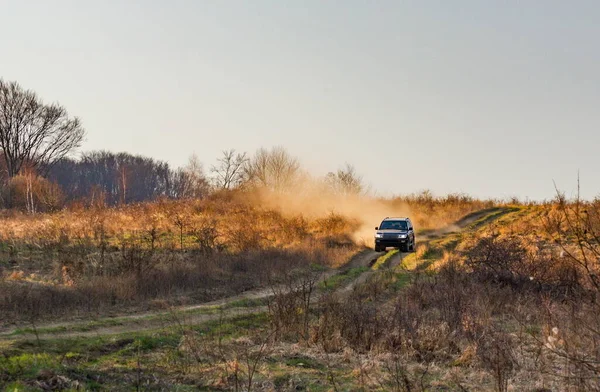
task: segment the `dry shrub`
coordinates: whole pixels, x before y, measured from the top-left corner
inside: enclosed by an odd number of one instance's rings
[[[499,283],[514,284],[519,284],[523,280],[528,281],[530,276],[524,267],[527,263],[525,261],[527,255],[519,240],[515,237],[500,237],[497,233],[492,235],[483,237],[472,247],[465,252],[466,264],[478,278],[484,281],[488,280]]]
[[[10,179],[7,184],[3,189],[2,199],[6,201],[4,206],[22,211],[35,212],[50,212],[59,210],[63,207],[65,198],[59,186],[42,177],[31,174],[21,174]]]
[[[219,242],[219,237],[220,235],[217,229],[217,223],[216,219],[203,217],[193,224],[192,234],[195,238],[200,251],[206,254],[210,254],[216,251],[222,250],[222,246]]]
[[[275,339],[281,340],[290,339],[297,341],[307,342],[309,339],[309,324],[311,320],[311,316],[313,304],[313,293],[315,292],[317,283],[322,273],[318,269],[302,267],[293,270],[272,276],[271,289],[272,295],[268,301],[268,309],[271,327]]]
[[[325,235],[334,235],[351,231],[351,222],[342,215],[331,212],[327,217],[321,218],[315,220],[314,225],[317,231]]]
[[[477,347],[477,355],[483,368],[491,374],[495,381],[495,387],[498,392],[504,392],[508,390],[508,384],[511,377],[516,369],[517,363],[513,353],[514,347],[513,339],[508,334],[494,331],[482,338]]]
[[[225,229],[226,233],[226,245],[234,252],[243,252],[260,249],[268,246],[269,242],[267,238],[268,233],[253,217],[246,215],[241,215],[227,221]]]
[[[341,327],[338,322],[338,316],[340,304],[340,300],[334,293],[324,295],[321,299],[319,305],[320,309],[318,317],[318,321],[311,329],[311,343],[316,344],[326,353],[339,352],[343,350],[347,345],[341,336]]]
[[[29,215],[4,212],[0,218],[0,240],[5,246],[0,252],[15,260],[16,266],[27,272],[36,272],[48,280],[61,281],[66,273],[75,283],[97,276],[114,276],[136,272],[141,276],[160,264],[170,264],[176,260],[186,260],[192,262],[206,256],[218,253],[226,253],[234,259],[235,254],[267,250],[272,247],[299,253],[306,253],[306,257],[323,264],[338,265],[354,248],[354,244],[347,240],[334,243],[325,238],[313,221],[301,215],[285,216],[279,212],[225,199],[215,199],[184,202],[163,200],[153,203],[136,204],[117,208],[106,208],[102,205],[89,208],[76,208],[52,214]],[[351,230],[345,218],[338,218],[341,230]],[[242,271],[252,267],[238,263],[237,270]]]
[[[383,359],[381,367],[381,375],[379,375],[378,380],[382,388],[396,392],[409,392],[414,390],[414,383],[408,370],[407,361],[397,354],[395,355],[390,355],[386,358]]]
[[[282,216],[277,220],[278,226],[278,231],[283,241],[289,244],[301,241],[303,241],[310,236],[310,229],[308,220],[302,215],[289,217]]]
[[[525,236],[510,234],[504,234],[494,231],[473,238],[467,246],[463,245],[463,250],[460,254],[472,277],[480,281],[508,285],[521,290],[543,292],[556,296],[575,295],[583,295],[583,283],[581,271],[577,267],[560,256],[559,252],[545,241],[535,241]]]
[[[345,341],[347,346],[358,352],[366,352],[370,351],[384,334],[386,322],[381,318],[385,315],[379,312],[375,304],[371,303],[361,303],[350,299],[349,301],[339,304],[335,314],[336,322],[339,326],[339,331],[341,338]]]
[[[116,307],[123,308],[137,307],[157,299],[187,298],[187,301],[205,301],[235,294],[243,291],[272,283],[274,279],[289,273],[290,269],[308,270],[310,265],[326,263],[326,253],[314,249],[310,252],[277,249],[257,250],[240,254],[189,252],[178,259],[172,259],[156,253],[150,262],[139,253],[139,248],[131,248],[127,244],[122,257],[115,262],[123,268],[106,269],[104,274],[85,276],[67,273],[65,285],[50,285],[33,282],[8,281],[0,282],[0,312],[3,316],[1,321],[7,323],[18,320],[26,321],[32,318],[57,318],[78,314],[100,313]]]
[[[503,314],[510,308],[514,296],[511,286],[504,287],[490,282],[480,282],[471,278],[466,270],[457,263],[451,263],[439,271],[438,275],[433,279],[426,276],[416,276],[412,284],[401,290],[391,306],[383,306],[367,293],[359,290],[352,293],[349,298],[340,298],[333,295],[325,296],[320,304],[318,319],[312,330],[312,341],[328,352],[338,352],[347,347],[359,353],[376,352],[401,354],[406,358],[423,364],[451,360],[463,352],[462,347],[477,346],[485,337],[494,324],[494,317]]]
[[[515,235],[514,227],[477,236],[463,246],[458,261],[449,262],[441,268],[435,279],[418,281],[407,290],[415,294],[408,299],[409,306],[403,309],[404,317],[423,320],[433,315],[447,323],[455,336],[460,337],[456,342],[464,347],[475,347],[479,365],[491,375],[496,389],[500,391],[508,390],[511,380],[522,370],[560,390],[599,390],[600,336],[597,332],[600,322],[598,305],[600,297],[594,283],[595,260],[592,256],[598,250],[594,232],[596,227],[589,206],[587,212],[578,215],[574,210],[555,207],[544,212],[551,214],[544,223],[553,222],[552,230],[545,233],[541,221],[524,223],[530,228],[523,234]],[[516,338],[510,331],[513,322],[518,322],[530,338]],[[418,306],[421,316],[410,315],[410,306]],[[543,326],[542,332],[536,332],[537,326]],[[527,369],[522,369],[520,362],[527,364]],[[544,238],[553,238],[552,243]]]
[[[426,312],[419,312],[410,301],[399,300],[394,308],[382,307],[378,303],[367,301],[362,301],[352,296],[347,299],[340,299],[332,295],[325,298],[321,306],[318,322],[313,329],[312,341],[328,352],[338,352],[348,347],[357,352],[363,353],[370,352],[402,352],[419,361],[430,361],[436,358],[447,358],[447,353],[456,351],[449,337],[450,331],[448,324]]]
[[[545,307],[544,318],[542,322],[543,328],[540,334],[535,336],[544,360],[544,368],[556,369],[554,375],[566,389],[575,390],[600,391],[600,349],[600,335],[597,328],[600,324],[600,316],[598,310],[597,302],[587,302],[576,303],[571,302],[567,303],[547,302]]]

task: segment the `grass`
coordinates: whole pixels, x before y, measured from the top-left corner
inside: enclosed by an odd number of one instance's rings
[[[369,267],[362,266],[353,268],[339,274],[333,276],[319,283],[318,287],[323,290],[329,291],[333,291],[350,282],[356,279],[365,272],[369,271]]]
[[[405,272],[399,272],[401,273],[397,273],[394,275],[394,279],[392,282],[392,287],[391,287],[394,292],[396,292],[410,284],[412,278],[411,275]]]
[[[326,365],[312,358],[302,355],[298,355],[293,357],[287,358],[281,361],[287,366],[291,367],[309,369],[324,370],[326,369]]]
[[[268,297],[264,297],[260,298],[244,298],[237,300],[229,302],[217,308],[220,309],[244,308],[250,308],[264,306],[268,305]]]
[[[83,323],[79,323],[68,325],[62,325],[51,327],[42,327],[34,329],[32,328],[20,328],[16,329],[7,336],[12,336],[29,335],[37,333],[41,335],[47,335],[58,334],[70,332],[85,332],[103,328],[113,327],[125,325],[130,320],[121,316],[120,318],[108,318],[92,321],[87,321]]]
[[[112,336],[43,339],[39,346],[35,340],[25,339],[11,342],[2,349],[0,360],[0,384],[4,381],[18,390],[26,390],[33,380],[39,379],[41,374],[60,374],[77,379],[84,379],[92,372],[110,370],[111,376],[102,381],[103,386],[112,385],[120,390],[123,384],[120,378],[136,370],[138,357],[142,356],[142,365],[146,372],[149,367],[157,367],[167,353],[178,349],[181,339],[181,331],[177,325],[153,331],[149,330]],[[261,313],[220,320],[213,320],[194,326],[184,327],[204,337],[218,337],[227,341],[246,335],[250,330],[255,331],[265,327],[268,320],[266,313]],[[84,383],[84,389],[95,390],[92,384]],[[307,360],[307,366],[317,365]]]
[[[0,364],[3,372],[13,377],[17,376],[27,378],[36,376],[41,369],[56,369],[59,365],[59,360],[54,356],[44,353],[37,354],[31,353],[22,353],[22,354],[6,358],[0,358]]]
[[[524,207],[505,207],[493,209],[490,213],[483,216],[475,221],[469,225],[468,230],[475,230],[492,222],[499,219],[499,218],[511,213],[518,212],[524,209]]]
[[[398,248],[387,252],[383,255],[378,258],[371,268],[372,270],[376,271],[385,266],[388,261],[395,255],[399,253],[399,252]]]

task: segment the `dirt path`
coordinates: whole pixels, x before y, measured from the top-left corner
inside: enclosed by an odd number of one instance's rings
[[[260,304],[260,300],[264,300],[273,294],[271,288],[264,288],[246,292],[235,296],[200,304],[175,308],[164,311],[142,313],[117,317],[109,317],[92,320],[47,324],[37,327],[37,334],[40,339],[50,338],[89,337],[130,333],[145,330],[159,329],[174,325],[178,321],[184,320],[186,325],[197,324],[221,318],[230,318],[243,315],[254,314],[267,311],[267,307]],[[486,217],[498,217],[510,211],[502,208],[493,208],[479,211],[469,214],[455,223],[446,227],[421,233],[417,237],[417,243],[427,241],[444,235],[462,230],[474,223]],[[320,282],[335,275],[345,273],[353,269],[363,267],[370,267],[384,254],[370,249],[365,249],[352,257],[348,262],[336,270],[326,271],[320,278]],[[0,332],[0,341],[35,338],[34,332],[26,327],[19,329],[8,329]],[[365,283],[374,272],[370,269],[358,275],[355,279],[339,289],[342,293],[351,291],[357,286]],[[398,252],[386,261],[386,268],[394,268],[401,263],[406,253]],[[249,301],[249,305],[244,306],[243,301]],[[233,306],[236,302],[240,302],[240,306]]]
[[[221,319],[225,320],[230,319],[235,317],[259,313],[267,311],[267,306],[257,306],[259,307],[236,308],[223,309],[215,313],[205,314],[200,314],[190,313],[184,310],[176,310],[171,312],[158,314],[158,317],[147,320],[138,317],[128,318],[125,324],[121,325],[107,326],[103,326],[86,330],[79,330],[76,325],[71,325],[65,326],[75,328],[62,331],[44,331],[43,329],[38,333],[39,339],[66,338],[86,338],[103,336],[118,335],[143,331],[148,331],[159,330],[179,324],[190,326]],[[4,335],[0,335],[0,341],[6,340],[23,339],[35,339],[36,335],[32,332],[26,332],[16,336]],[[83,322],[81,327],[85,327]]]
[[[484,221],[480,224],[485,224],[500,217],[501,216],[507,213],[515,211],[515,209],[506,207],[491,207],[468,214],[454,223],[439,229],[426,230],[418,233],[417,238],[418,242],[428,241],[444,235],[449,234],[463,230],[478,221],[483,219]]]
[[[482,220],[481,224],[486,224],[496,219],[505,214],[513,211],[513,209],[504,207],[494,207],[473,212],[465,216],[454,223],[438,229],[423,231],[416,236],[417,244],[425,243],[437,238],[467,229],[476,222]],[[372,269],[363,273],[356,279],[340,290],[343,293],[347,293],[364,283],[375,273]],[[384,268],[395,269],[409,253],[399,251],[390,257],[386,262]],[[386,254],[373,252],[365,252],[364,258],[357,266],[366,266],[367,259],[371,258],[369,266],[373,265],[378,258]]]

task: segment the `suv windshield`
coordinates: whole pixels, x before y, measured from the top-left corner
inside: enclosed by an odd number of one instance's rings
[[[408,226],[407,221],[383,221],[378,229],[383,230],[407,230]]]

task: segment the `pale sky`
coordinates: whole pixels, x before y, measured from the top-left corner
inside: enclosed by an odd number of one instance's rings
[[[170,1],[0,0],[0,77],[36,91],[47,101],[57,101],[82,120],[88,134],[82,150],[105,149],[147,155],[180,166],[195,152],[208,168],[225,148],[251,152],[260,147],[284,146],[314,174],[324,174],[350,162],[379,195],[389,195],[431,189],[435,193],[464,192],[481,197],[552,198],[554,183],[572,196],[579,170],[584,197],[600,195],[600,34],[600,3],[596,1],[458,1],[256,0]]]

